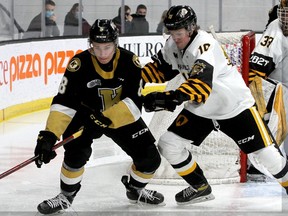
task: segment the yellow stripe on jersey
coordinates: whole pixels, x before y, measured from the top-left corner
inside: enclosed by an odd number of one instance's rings
[[[266,73],[262,72],[252,69],[250,69],[249,72],[249,82],[253,81],[253,79],[257,76],[259,76],[265,79],[266,77]]]
[[[178,89],[179,90],[184,93],[189,95],[191,100],[198,102],[198,103],[205,102],[209,96],[212,90],[210,86],[198,79],[188,79],[187,81],[182,84],[181,85]]]
[[[194,84],[194,82],[202,85],[204,89],[205,87],[206,91],[208,91],[210,93],[212,89],[211,88],[211,87],[204,82],[200,81],[202,80],[196,79],[188,79],[189,82],[191,80]]]
[[[146,84],[147,83],[164,83],[165,81],[164,76],[165,75],[158,70],[157,69],[157,63],[155,62],[151,63],[151,62],[147,64],[142,68],[142,77]]]
[[[114,73],[116,69],[118,64],[118,60],[120,56],[120,50],[118,49],[116,49],[116,53],[115,57],[113,61],[113,67],[112,71],[104,71],[100,66],[97,61],[95,56],[93,55],[91,55],[91,58],[95,69],[98,74],[104,79],[112,79],[114,77]]]
[[[137,116],[135,116],[133,115],[133,111],[131,112],[128,106],[122,101],[120,101],[120,102],[116,104],[104,111],[103,110],[103,115],[108,118],[112,121],[112,124],[108,127],[111,128],[118,128],[132,123],[136,121]]]
[[[141,72],[142,79],[143,79],[145,83],[149,83],[149,81],[146,75],[143,71],[143,68],[142,70],[142,74]]]
[[[266,147],[272,144],[272,141],[270,136],[266,128],[266,127],[263,122],[258,111],[257,112],[256,107],[253,107],[249,109],[254,118],[256,123],[258,127],[262,138],[264,142],[264,144]]]
[[[185,176],[191,173],[196,169],[197,165],[197,164],[195,161],[192,166],[188,169],[184,171],[180,172],[177,173],[181,176]]]
[[[45,130],[51,131],[52,132],[60,139],[61,136],[64,132],[70,123],[72,119],[71,117],[61,112],[55,111],[51,111],[49,114],[47,121],[46,128]]]

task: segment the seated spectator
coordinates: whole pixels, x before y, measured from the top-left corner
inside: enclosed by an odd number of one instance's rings
[[[63,35],[65,36],[70,35],[79,35],[78,33],[78,29],[79,23],[80,13],[83,14],[83,6],[79,7],[79,3],[75,3],[65,17],[64,24],[64,31]],[[84,36],[88,36],[91,25],[87,22],[87,20],[82,17],[82,35]]]
[[[124,32],[120,32],[122,31],[121,25],[122,27],[121,22],[121,7],[119,7],[118,12],[118,16],[114,17],[112,20],[116,26],[119,30],[119,33],[130,33],[131,31],[132,26],[132,22],[131,22],[133,18],[130,14],[131,12],[131,10],[129,6],[125,5],[124,7],[125,15],[125,23]]]
[[[51,0],[46,0],[45,5],[45,10],[46,8],[45,15],[45,30],[44,37],[48,37],[59,36],[60,34],[59,28],[58,27],[56,23],[56,15],[54,14],[54,10],[56,6],[55,2]],[[24,34],[23,38],[40,37],[41,35],[41,28],[42,12],[32,19],[32,20],[28,28],[26,33]]]
[[[146,17],[147,12],[147,8],[145,5],[141,4],[137,6],[137,9],[135,14],[132,14],[133,19],[132,22],[132,28],[131,33],[139,35],[144,35],[149,33],[149,24],[145,17]]]
[[[163,22],[166,16],[168,10],[164,10],[161,16],[160,21],[158,24],[156,31],[156,32],[160,34],[167,33],[167,30],[165,26],[164,27],[164,22]]]

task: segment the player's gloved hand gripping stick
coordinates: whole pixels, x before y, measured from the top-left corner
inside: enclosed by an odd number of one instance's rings
[[[82,102],[81,101],[82,111],[81,109],[81,114],[83,117],[85,122],[85,126],[90,127],[88,128],[93,128],[97,130],[107,128],[110,124],[111,126],[112,122],[109,118],[105,117],[102,113],[98,111],[98,112],[96,111],[92,108]]]
[[[157,111],[165,110],[173,112],[176,108],[176,106],[182,104],[184,101],[189,100],[189,96],[180,92],[181,91],[169,91],[165,92],[153,92],[146,95],[143,99],[143,104],[146,112],[150,112]]]
[[[35,161],[39,158],[39,155],[35,155],[35,156],[23,162],[8,170],[3,173],[0,174],[0,179],[1,179],[13,173],[18,170]],[[81,129],[77,132],[76,132],[62,141],[59,142],[52,147],[52,151],[54,151],[58,148],[68,143],[82,135],[83,129]],[[56,154],[55,155],[56,157]]]
[[[40,131],[37,140],[37,144],[34,153],[35,156],[39,155],[39,156],[35,162],[36,166],[40,169],[44,161],[45,165],[46,164],[50,162],[50,160],[54,159],[56,156],[57,155],[55,151],[53,151],[53,147],[55,144],[57,140],[57,136],[52,132],[48,131]]]

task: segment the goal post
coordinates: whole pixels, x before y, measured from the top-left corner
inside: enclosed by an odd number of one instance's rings
[[[242,48],[244,52],[242,54],[242,72],[241,70],[242,76],[247,86],[249,85],[249,63],[250,55],[253,50],[255,47],[256,40],[255,37],[255,32],[251,31],[243,36],[242,37]],[[247,155],[241,151],[240,152],[241,165],[240,174],[240,182],[246,182],[247,180]]]
[[[185,147],[190,151],[197,162],[203,170],[210,184],[242,182],[247,182],[246,173],[247,175],[247,155],[240,151],[240,150],[233,140],[221,132],[217,132],[213,131],[203,142],[199,147],[190,144]],[[255,46],[255,32],[251,31],[244,32],[216,33],[218,42],[219,42],[229,57],[231,61],[242,75],[242,76],[248,86],[249,62],[250,54],[253,50]],[[166,111],[155,112],[150,122],[149,127],[158,142],[160,137],[166,130],[176,117],[183,107],[181,104],[173,113]],[[177,174],[168,162],[162,157],[162,163],[155,175],[153,182],[156,183],[179,184],[186,183]],[[180,74],[167,83],[165,90],[169,90],[177,88],[183,81],[183,78]]]

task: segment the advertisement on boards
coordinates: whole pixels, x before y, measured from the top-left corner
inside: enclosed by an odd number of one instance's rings
[[[0,50],[0,110],[4,109],[11,106],[37,100],[39,99],[52,97],[57,94],[58,86],[65,71],[66,66],[71,58],[78,53],[89,48],[89,44],[87,38],[78,38],[73,39],[69,38],[69,39],[34,41],[20,43],[1,45]],[[150,61],[152,56],[163,47],[165,40],[163,36],[140,36],[136,37],[119,37],[119,45],[133,52],[140,57],[141,64],[144,64]]]

